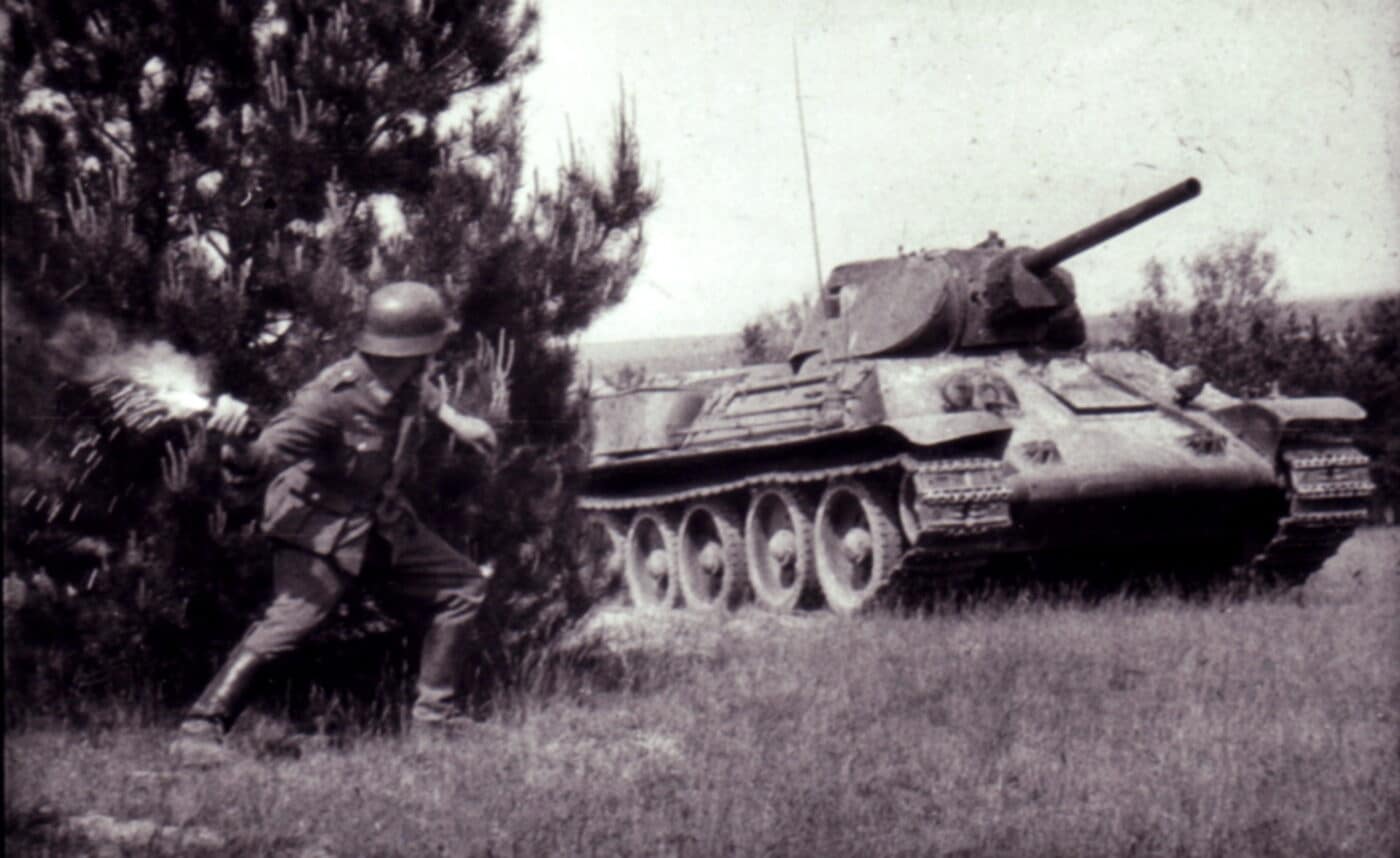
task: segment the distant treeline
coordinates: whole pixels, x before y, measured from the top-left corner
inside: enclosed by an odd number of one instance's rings
[[[1312,328],[1315,324],[1324,335],[1340,336],[1363,325],[1376,306],[1400,293],[1378,293],[1331,298],[1311,298],[1290,300],[1282,296],[1278,299],[1281,312]],[[1090,348],[1108,348],[1118,346],[1130,340],[1135,312],[1138,304],[1106,314],[1086,317]],[[1177,306],[1178,313],[1184,308]]]
[[[798,328],[790,326],[791,307],[803,307],[802,302],[792,301],[789,307],[759,315],[737,334],[732,333],[579,344],[579,364],[597,379],[605,379],[621,371],[659,375],[717,369],[745,364],[784,360]],[[1339,298],[1279,299],[1282,311],[1311,326],[1315,317],[1325,335],[1341,335],[1351,326],[1360,326],[1375,306],[1394,296],[1387,293]],[[1135,305],[1110,313],[1085,317],[1090,348],[1121,347],[1130,341]]]

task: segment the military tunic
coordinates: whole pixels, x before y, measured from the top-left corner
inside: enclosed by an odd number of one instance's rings
[[[426,624],[414,717],[425,721],[450,716],[460,701],[458,683],[468,628],[484,596],[485,584],[478,567],[421,524],[398,488],[421,432],[422,419],[442,402],[437,390],[410,381],[394,393],[380,383],[359,353],[328,367],[298,392],[290,406],[273,418],[241,457],[231,463],[234,471],[274,474],[263,504],[262,529],[274,544],[274,599],[243,640],[246,649],[270,657],[289,651],[319,625],[342,598],[351,581],[360,576],[385,608],[409,621]]]
[[[407,382],[396,395],[378,381],[359,354],[331,365],[299,392],[290,406],[272,419],[248,451],[255,469],[264,474],[276,474],[266,494],[262,527],[267,536],[334,560],[350,576],[359,573],[370,531],[377,524],[386,537],[413,527],[414,514],[392,483],[413,455],[421,417],[441,403],[435,389]]]

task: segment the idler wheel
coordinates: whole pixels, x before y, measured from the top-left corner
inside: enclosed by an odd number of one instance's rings
[[[901,557],[902,541],[896,513],[891,503],[860,482],[845,479],[831,484],[824,492],[816,512],[814,547],[815,567],[818,582],[829,606],[838,613],[851,614],[865,608],[889,580]]]
[[[812,530],[811,505],[792,489],[775,487],[757,490],[749,504],[744,527],[746,556],[750,583],[757,602],[770,609],[785,612],[794,610],[813,579]]]
[[[739,520],[727,506],[714,502],[701,502],[693,505],[686,511],[679,528],[677,567],[681,589],[688,607],[703,611],[732,608],[743,598],[747,581],[743,545]]]
[[[627,532],[623,571],[633,604],[642,609],[662,609],[676,606],[680,591],[676,569],[676,554],[677,532],[658,509],[638,512]]]

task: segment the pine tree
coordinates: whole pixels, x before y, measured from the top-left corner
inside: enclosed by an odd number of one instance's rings
[[[515,351],[505,449],[496,467],[466,461],[440,441],[417,489],[448,535],[490,534],[465,546],[483,560],[501,558],[499,627],[538,643],[580,607],[569,582],[569,487],[581,461],[568,337],[626,294],[642,252],[642,221],[655,199],[639,168],[637,140],[621,109],[606,168],[596,171],[575,157],[548,183],[525,184],[519,82],[534,62],[535,8],[508,0],[386,4],[364,0],[273,0],[262,4],[123,2],[7,3],[0,99],[5,302],[7,566],[35,575],[61,562],[74,580],[122,580],[123,593],[181,564],[238,568],[243,580],[260,575],[255,540],[215,549],[208,544],[212,489],[198,434],[172,422],[148,433],[111,433],[111,414],[77,375],[92,350],[109,353],[136,339],[165,339],[202,361],[217,388],[274,410],[320,366],[347,351],[366,294],[384,282],[407,277],[445,286],[460,327],[442,356],[466,407],[484,407],[482,343]],[[184,630],[238,628],[250,603],[173,572],[161,579],[166,621]],[[175,531],[150,529],[152,511],[180,513]],[[104,546],[101,564],[74,551],[81,544]],[[97,468],[84,459],[99,444],[108,452]]]

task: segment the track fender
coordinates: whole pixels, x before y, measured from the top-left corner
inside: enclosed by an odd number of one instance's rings
[[[1010,423],[998,415],[988,412],[959,412],[961,413],[920,415],[888,419],[885,424],[911,443],[922,446],[931,446],[974,437],[1000,435],[1003,442],[1013,429]]]
[[[1210,415],[1232,433],[1258,452],[1272,460],[1287,429],[1309,425],[1360,422],[1366,415],[1364,409],[1350,400],[1339,397],[1297,397],[1299,398],[1251,400],[1212,411]]]

